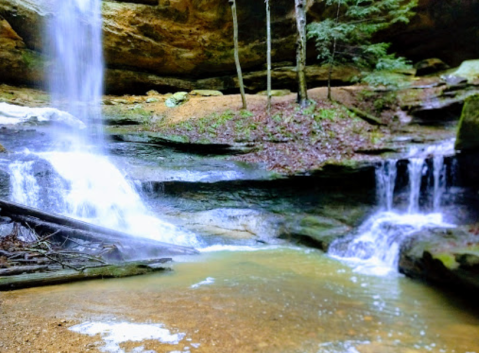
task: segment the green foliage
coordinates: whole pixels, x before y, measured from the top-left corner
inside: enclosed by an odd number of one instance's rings
[[[254,115],[251,111],[245,110],[241,110],[240,112],[240,116],[244,118],[253,117]]]
[[[338,113],[336,109],[332,108],[333,109],[324,109],[320,110],[319,114],[315,117],[315,120],[319,121],[320,120],[325,120],[325,119],[333,121],[337,118]]]
[[[319,61],[333,65],[346,62],[354,64],[365,71],[373,70],[373,72],[365,74],[363,80],[372,85],[400,86],[400,75],[391,73],[411,68],[409,64],[404,58],[396,58],[394,54],[388,54],[389,43],[372,43],[372,38],[374,34],[398,22],[407,23],[413,14],[412,10],[417,4],[417,0],[327,0],[326,5],[336,14],[335,18],[327,18],[319,22],[314,22],[308,25],[308,38],[315,40]]]

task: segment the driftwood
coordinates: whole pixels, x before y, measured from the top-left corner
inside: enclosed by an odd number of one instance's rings
[[[132,258],[140,256],[145,257],[155,257],[167,255],[189,255],[198,253],[195,249],[166,243],[146,238],[137,237],[124,233],[81,221],[68,217],[47,213],[37,209],[0,199],[0,214],[9,217],[13,220],[17,221],[41,234],[51,233],[55,233],[56,239],[61,238],[68,242],[73,242],[77,239],[89,242],[94,242],[113,245],[121,254],[121,258]]]
[[[128,262],[119,264],[106,265],[87,268],[82,271],[70,270],[64,270],[45,272],[28,273],[24,274],[9,276],[0,276],[0,291],[6,291],[18,289],[42,286],[67,283],[86,280],[113,278],[119,278],[146,274],[170,269],[167,263],[172,259],[161,259],[145,261]]]

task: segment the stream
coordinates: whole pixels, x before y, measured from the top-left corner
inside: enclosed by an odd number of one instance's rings
[[[0,334],[13,323],[27,327],[31,319],[34,330],[39,324],[40,334],[36,336],[28,327],[15,333],[19,343],[27,339],[34,348],[36,342],[42,342],[49,352],[64,351],[73,352],[85,350],[111,352],[316,352],[320,353],[415,352],[479,352],[479,308],[454,296],[398,275],[381,277],[358,274],[348,266],[317,251],[297,248],[237,248],[233,251],[204,251],[201,255],[184,259],[174,264],[174,272],[117,280],[94,281],[75,284],[17,291],[2,294]],[[2,340],[4,352],[14,351],[6,348],[11,342]]]

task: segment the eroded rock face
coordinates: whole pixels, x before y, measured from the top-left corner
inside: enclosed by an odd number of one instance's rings
[[[31,50],[27,49],[24,41],[4,18],[0,14],[0,76],[2,81],[7,82],[14,82],[21,76],[24,83],[35,84],[35,81],[42,81],[43,69],[37,71],[37,69],[41,63],[41,58],[39,54]]]
[[[104,47],[108,70],[106,80],[107,90],[111,92],[143,91],[145,87],[158,88],[192,89],[197,88],[226,90],[236,88],[233,52],[231,11],[227,0],[140,0],[114,1],[104,0],[102,7],[104,22]],[[474,2],[454,1],[421,0],[416,17],[411,21],[411,25],[395,28],[381,35],[388,41],[393,40],[399,52],[417,60],[434,55],[455,66],[465,59],[479,56],[479,28],[475,21],[479,12],[479,5]],[[16,83],[43,84],[43,61],[39,55],[49,40],[44,35],[43,25],[50,15],[55,17],[54,0],[0,0],[0,69],[2,81]],[[250,90],[262,90],[265,80],[263,75],[265,59],[264,2],[253,0],[238,0],[240,54],[242,66],[246,73],[255,72]],[[272,8],[273,60],[285,67],[294,62],[296,29],[294,14],[294,2],[287,0],[277,0]],[[311,20],[321,18],[324,8],[312,0],[308,0],[309,16]],[[312,45],[309,51],[310,63],[314,63],[315,53]],[[343,82],[351,78],[349,74],[338,78],[338,82]],[[313,79],[312,85],[324,80]],[[274,86],[279,89],[289,86]]]

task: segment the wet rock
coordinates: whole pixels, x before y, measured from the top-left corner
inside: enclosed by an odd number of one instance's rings
[[[421,278],[438,283],[451,285],[457,285],[479,289],[479,237],[475,229],[457,228],[436,228],[421,231],[412,235],[407,242],[402,245],[400,255],[399,268],[401,272],[409,276],[417,278]]]
[[[423,76],[435,73],[441,71],[449,69],[449,65],[448,65],[438,58],[428,58],[430,59],[425,59],[415,64],[414,67],[416,70],[416,76]]]
[[[331,243],[336,239],[345,235],[351,231],[351,227],[335,219],[317,215],[295,215],[292,217],[287,217],[284,231],[283,238],[290,238],[297,239],[299,242],[316,247],[326,252]]]
[[[412,122],[422,124],[433,125],[444,124],[453,121],[458,121],[461,115],[464,102],[468,97],[479,94],[479,85],[474,81],[469,83],[465,77],[454,75],[443,75],[439,77],[429,77],[426,79],[422,79],[412,84],[410,88],[401,90],[397,94],[399,104],[402,110],[412,117]]]
[[[156,144],[154,145],[167,146],[185,152],[202,155],[232,155],[236,154],[249,153],[257,148],[254,144],[248,143],[236,143],[232,144],[220,143],[212,143],[208,142],[202,143],[190,143],[187,137],[178,135],[167,135],[159,133],[149,132],[126,132],[121,133],[112,131],[109,137],[116,141],[142,143]]]
[[[274,239],[278,237],[280,233],[280,225],[282,217],[274,214],[263,211],[249,209],[225,208],[219,208],[203,212],[189,213],[183,213],[176,216],[184,220],[182,226],[198,234],[208,237],[214,236],[223,238],[256,240],[257,241],[269,243],[274,242]]]

